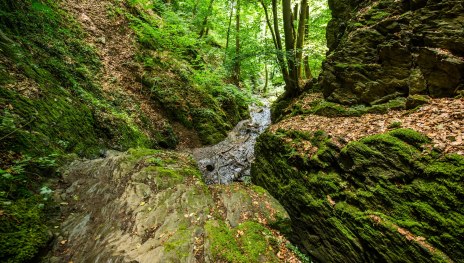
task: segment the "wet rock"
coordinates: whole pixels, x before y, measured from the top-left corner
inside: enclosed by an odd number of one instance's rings
[[[254,146],[257,136],[267,128],[271,124],[269,107],[266,102],[263,107],[254,106],[250,108],[251,119],[239,122],[235,128],[231,131],[225,140],[213,146],[196,149],[192,151],[207,184],[227,184],[236,181],[241,181],[243,177],[249,176],[251,163],[254,158]]]

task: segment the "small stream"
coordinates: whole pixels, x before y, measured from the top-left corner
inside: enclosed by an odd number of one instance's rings
[[[193,150],[193,157],[197,160],[199,168],[203,174],[206,184],[227,184],[236,181],[243,181],[250,177],[250,172],[251,164],[254,159],[254,147],[258,136],[271,124],[270,109],[269,102],[262,100],[262,106],[253,105],[249,107],[251,118],[238,123],[225,140],[215,145],[196,149]]]

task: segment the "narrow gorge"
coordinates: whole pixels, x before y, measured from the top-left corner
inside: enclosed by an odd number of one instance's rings
[[[373,262],[464,262],[464,0],[267,0],[251,1],[229,0],[0,0],[0,262]]]

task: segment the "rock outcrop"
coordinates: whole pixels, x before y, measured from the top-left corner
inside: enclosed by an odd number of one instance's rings
[[[60,199],[64,218],[60,233],[54,233],[57,237],[50,262],[213,262],[228,260],[232,262],[278,262],[277,253],[285,246],[285,242],[279,234],[268,226],[285,231],[289,231],[289,216],[279,203],[260,187],[254,186],[246,187],[242,184],[206,186],[196,165],[189,155],[173,152],[138,149],[126,153],[110,152],[107,158],[85,161],[77,161],[65,168],[64,179],[70,186],[61,193],[56,193],[56,198]],[[286,250],[283,256],[296,257],[290,251]]]
[[[464,262],[464,245],[461,241],[464,234],[464,191],[462,183],[464,178],[464,157],[455,154],[442,155],[425,147],[430,140],[421,134],[409,129],[396,129],[383,134],[372,135],[349,143],[343,148],[337,138],[330,138],[322,131],[307,133],[299,131],[281,129],[274,132],[269,131],[259,136],[256,147],[256,160],[252,167],[252,181],[268,190],[287,210],[292,220],[293,238],[310,256],[320,262]]]
[[[386,0],[374,1],[352,0],[329,0],[333,18],[327,27],[327,36],[329,52],[320,77],[320,83],[328,100],[344,104],[376,104],[384,102],[395,97],[422,94],[434,97],[445,97],[454,96],[464,89],[464,3],[459,0],[422,0],[406,1]]]

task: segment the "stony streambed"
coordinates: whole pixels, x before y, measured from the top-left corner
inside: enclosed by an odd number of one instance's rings
[[[204,179],[207,184],[227,184],[236,181],[242,181],[249,177],[251,164],[254,159],[254,147],[257,138],[271,123],[269,102],[263,101],[261,106],[254,105],[250,106],[250,119],[244,120],[238,123],[225,140],[217,144],[212,146],[194,149],[193,154],[198,163],[199,168],[204,175]]]

